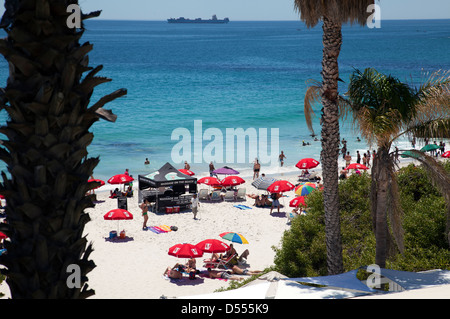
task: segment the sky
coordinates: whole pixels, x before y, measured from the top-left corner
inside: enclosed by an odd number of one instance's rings
[[[299,15],[294,9],[294,0],[168,0],[79,0],[82,11],[86,13],[97,10],[102,10],[102,14],[99,19],[118,20],[164,20],[171,17],[176,18],[182,16],[186,18],[210,18],[214,13],[219,18],[229,17],[231,21],[246,20],[299,20]],[[398,19],[450,19],[450,0],[377,0],[381,7],[381,19],[387,20]],[[4,9],[1,5],[0,14],[3,15]]]
[[[214,13],[220,18],[228,17],[232,20],[297,20],[299,16],[294,9],[294,0],[178,0],[78,0],[83,12],[87,12],[102,9],[101,19],[128,20],[164,20],[171,17],[176,18],[182,16],[188,18],[210,18]],[[386,20],[397,19],[450,19],[450,0],[377,0],[381,7],[381,18]]]

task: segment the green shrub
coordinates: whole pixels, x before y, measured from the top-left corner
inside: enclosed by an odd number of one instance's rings
[[[405,253],[389,257],[387,261],[387,267],[393,269],[415,271],[439,268],[444,269],[450,269],[450,251],[445,237],[446,205],[442,196],[431,184],[428,180],[425,171],[420,167],[415,167],[411,165],[399,171],[398,178],[401,205],[404,212],[403,223],[405,234]],[[315,191],[307,197],[308,212],[306,216],[300,216],[292,221],[291,228],[284,233],[280,248],[274,248],[275,252],[274,269],[289,277],[308,276],[320,276],[327,275],[325,234],[323,199],[321,191]],[[339,184],[341,227],[344,267],[346,271],[374,263],[376,243],[372,228],[372,222],[370,200],[370,176],[364,174],[360,176],[354,175]],[[444,165],[446,169],[450,174],[450,161]]]

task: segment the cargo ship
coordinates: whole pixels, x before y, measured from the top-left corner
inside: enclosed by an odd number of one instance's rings
[[[205,23],[222,24],[227,23],[229,22],[229,18],[225,18],[222,20],[217,19],[217,16],[213,14],[212,19],[204,20],[200,18],[194,19],[187,19],[183,17],[181,17],[177,19],[173,18],[167,19],[168,23]]]

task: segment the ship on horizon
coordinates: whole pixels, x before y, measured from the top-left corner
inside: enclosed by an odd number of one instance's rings
[[[173,18],[167,19],[168,23],[205,23],[222,24],[227,23],[229,22],[229,18],[225,18],[222,20],[217,19],[217,16],[213,14],[212,19],[204,20],[200,18],[194,19],[193,20],[184,18],[185,17],[181,17],[177,19]]]

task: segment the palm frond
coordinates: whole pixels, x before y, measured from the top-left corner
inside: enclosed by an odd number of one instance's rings
[[[368,5],[375,3],[375,0],[298,0],[294,0],[294,9],[300,13],[300,19],[309,27],[315,26],[324,16],[334,22],[340,24],[349,22],[352,23],[357,23],[361,25],[366,24],[367,20],[371,13],[367,12]]]
[[[312,119],[315,115],[313,108],[314,103],[320,103],[321,97],[322,87],[321,83],[315,80],[310,79],[305,83],[310,84],[307,89],[304,100],[304,114],[308,129],[314,134],[314,131],[312,123]]]

